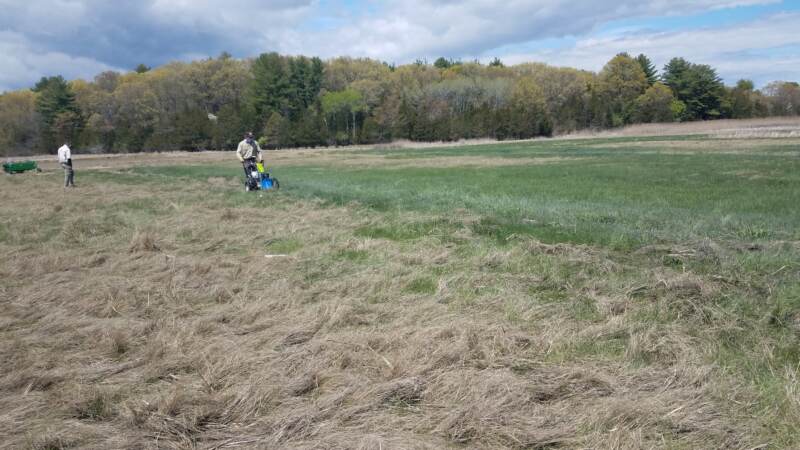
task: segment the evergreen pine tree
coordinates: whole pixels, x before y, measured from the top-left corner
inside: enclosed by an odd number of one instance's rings
[[[644,54],[639,54],[635,59],[639,64],[644,72],[649,85],[652,86],[658,79],[657,69],[650,59]]]
[[[75,96],[66,81],[62,76],[44,77],[31,89],[38,94],[36,101],[36,109],[41,119],[43,134],[43,143],[49,151],[53,151],[59,140],[67,139],[72,140],[77,137],[82,125],[80,110],[75,100]]]

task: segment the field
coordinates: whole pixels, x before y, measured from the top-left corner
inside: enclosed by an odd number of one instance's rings
[[[62,174],[51,165],[43,173],[0,177],[0,448],[437,448],[705,448],[768,449],[796,448],[800,430],[800,137],[778,133],[783,137],[698,135],[625,136],[444,147],[279,151],[266,154],[284,189],[260,195],[242,192],[241,171],[232,154],[207,153],[76,159],[76,190],[62,190]]]

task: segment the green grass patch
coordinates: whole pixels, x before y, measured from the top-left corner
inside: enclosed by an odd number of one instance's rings
[[[595,301],[587,297],[581,296],[570,302],[568,310],[573,320],[584,322],[596,322],[600,321],[604,318],[599,310]]]
[[[359,237],[375,239],[384,239],[394,241],[406,241],[419,239],[427,237],[435,237],[443,240],[447,240],[451,237],[453,232],[457,231],[461,225],[449,220],[437,219],[415,222],[392,222],[384,224],[373,224],[360,227],[355,230],[355,236]]]
[[[267,251],[274,254],[291,254],[301,249],[304,245],[301,240],[293,238],[282,238],[280,239],[275,239],[269,240],[266,244]]]
[[[363,250],[343,249],[336,252],[336,259],[345,260],[353,262],[363,262],[369,259],[369,252]]]
[[[432,278],[426,277],[421,277],[413,280],[406,285],[405,291],[412,294],[428,295],[432,295],[436,293],[438,286],[437,281]]]
[[[517,235],[529,235],[546,242],[584,243],[624,250],[658,242],[682,242],[705,239],[796,239],[800,234],[800,210],[800,158],[787,158],[786,152],[800,155],[800,150],[788,146],[781,152],[755,148],[745,153],[702,152],[675,154],[668,145],[662,149],[656,144],[663,141],[674,145],[676,140],[707,140],[709,146],[725,147],[727,141],[695,136],[676,137],[624,138],[541,142],[428,149],[361,151],[408,159],[436,156],[526,157],[567,157],[554,163],[478,167],[393,167],[391,163],[367,168],[305,166],[277,167],[285,187],[277,195],[319,199],[337,205],[354,203],[380,211],[399,213],[410,210],[431,213],[466,211],[485,218],[473,231],[502,243]],[[155,179],[173,182],[192,178],[200,183],[212,177],[242,177],[241,168],[232,164],[170,167],[143,167],[111,176],[111,180],[127,183]],[[416,239],[431,231],[425,224],[374,224],[357,231],[358,235],[399,241]],[[226,187],[225,199],[233,206],[254,204],[253,196]],[[761,178],[742,175],[750,172],[770,174]],[[628,145],[637,142],[649,142],[647,148]]]
[[[170,183],[169,179],[161,179],[162,177],[155,177],[150,172],[138,171],[135,169],[116,171],[96,170],[91,170],[76,172],[76,179],[80,179],[82,183],[84,182],[97,185],[102,184],[111,183],[130,186],[142,185],[156,181],[161,184]]]
[[[617,361],[622,359],[627,351],[629,336],[624,333],[617,333],[590,339],[585,338],[580,339],[558,348],[546,355],[546,359],[550,362],[559,363],[572,363],[579,361],[588,359],[593,360],[608,360]]]

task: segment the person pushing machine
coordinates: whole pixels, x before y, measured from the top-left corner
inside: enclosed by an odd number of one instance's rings
[[[252,132],[245,133],[245,139],[239,143],[236,153],[238,158],[242,164],[245,175],[245,191],[260,191],[280,188],[278,180],[272,177],[266,171],[263,164],[262,150],[254,137]]]
[[[245,169],[246,176],[247,174],[247,167],[248,163],[253,164],[257,162],[263,162],[262,152],[258,143],[254,138],[253,132],[247,132],[244,137],[244,140],[238,144],[237,152],[237,156]]]

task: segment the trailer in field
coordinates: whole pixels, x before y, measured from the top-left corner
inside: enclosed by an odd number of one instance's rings
[[[35,161],[18,161],[16,162],[7,162],[2,165],[4,171],[8,174],[22,173],[28,171],[41,171]]]

